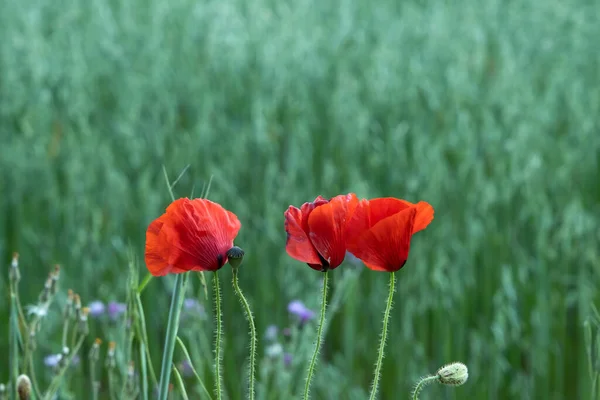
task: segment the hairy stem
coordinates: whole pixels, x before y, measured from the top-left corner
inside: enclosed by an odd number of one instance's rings
[[[418,400],[419,396],[420,393],[425,386],[438,380],[438,376],[428,376],[420,379],[420,380],[415,387],[412,397],[413,400]]]
[[[215,385],[216,399],[221,400],[222,396],[222,390],[221,386],[222,382],[221,371],[221,342],[222,330],[221,299],[219,278],[216,270],[215,272],[213,281],[214,285],[215,309],[216,326],[215,349]]]
[[[257,341],[256,329],[253,316],[248,302],[240,289],[238,282],[238,268],[232,268],[233,279],[232,279],[234,290],[240,300],[250,326],[250,349],[249,368],[248,372],[249,376],[249,391],[248,396],[250,400],[254,400],[255,396],[255,365]]]
[[[383,324],[375,369],[373,382],[370,395],[369,400],[375,400],[377,395],[383,361],[385,347],[387,335],[388,326],[395,288],[395,272],[391,272],[390,274],[389,293],[386,307],[384,315]]]
[[[324,273],[322,293],[322,301],[319,325],[318,324],[317,338],[315,343],[315,347],[309,367],[307,376],[305,384],[305,387],[303,399],[308,400],[310,391],[310,386],[316,363],[320,349],[322,340],[323,329],[325,322],[325,316],[327,304],[328,278],[328,271],[325,271]]]

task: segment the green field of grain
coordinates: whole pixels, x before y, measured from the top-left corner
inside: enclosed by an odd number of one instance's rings
[[[387,196],[428,201],[435,209],[435,220],[413,240],[409,261],[399,272],[380,390],[380,399],[409,399],[415,381],[446,363],[459,360],[469,366],[469,381],[461,387],[429,386],[420,399],[596,399],[592,389],[600,359],[591,305],[600,305],[600,15],[597,1],[408,1],[224,0],[26,0],[0,3],[0,256],[3,271],[0,275],[0,354],[9,355],[9,268],[12,252],[20,252],[20,298],[25,308],[35,303],[54,264],[61,264],[60,289],[38,333],[33,360],[38,388],[43,392],[56,372],[45,364],[46,357],[60,352],[66,289],[78,292],[83,302],[126,303],[131,263],[143,279],[145,229],[171,202],[162,166],[172,181],[184,170],[173,190],[176,197],[199,196],[212,177],[209,198],[237,214],[243,226],[235,243],[247,252],[239,279],[254,311],[259,336],[257,398],[267,400],[300,398],[316,330],[316,320],[299,329],[286,307],[295,299],[319,313],[321,274],[286,255],[283,213],[289,205],[350,192],[366,198]],[[389,275],[370,271],[351,259],[331,274],[331,304],[325,339],[312,389],[313,399],[366,399],[371,384]],[[129,361],[133,361],[134,385],[139,385],[140,354],[128,355],[126,318],[90,318],[90,333],[79,353],[81,360],[67,371],[58,399],[87,399],[91,388],[88,353],[96,336],[103,340],[98,365],[101,398],[127,398],[119,387],[127,385]],[[247,322],[231,287],[231,269],[220,270],[223,291],[224,381],[227,399],[244,399],[248,347]],[[210,287],[206,297],[199,278],[192,276],[187,297],[200,303],[197,314],[182,322],[180,333],[205,384],[212,391],[214,321]],[[173,278],[153,278],[142,294],[152,367],[159,374]],[[205,399],[195,379],[182,373],[189,399]],[[116,341],[116,367],[110,372],[104,361],[109,341]],[[9,382],[9,357],[0,362],[0,382]],[[270,325],[278,326],[277,336],[264,337]],[[182,399],[177,384],[171,398]]]

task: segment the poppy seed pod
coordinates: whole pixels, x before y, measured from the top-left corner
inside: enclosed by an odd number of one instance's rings
[[[468,371],[467,366],[459,362],[455,362],[444,366],[437,371],[436,376],[438,377],[438,381],[443,384],[453,386],[458,386],[463,384],[467,381],[468,377]]]
[[[234,246],[228,250],[226,254],[227,254],[228,261],[232,268],[237,268],[242,264],[244,255],[245,255],[244,250],[237,246]]]

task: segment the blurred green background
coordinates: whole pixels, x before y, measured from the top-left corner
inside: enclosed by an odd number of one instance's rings
[[[400,271],[382,379],[381,399],[407,398],[415,380],[449,361],[462,361],[470,367],[470,382],[459,388],[429,387],[421,398],[466,399],[589,399],[591,383],[582,328],[600,282],[600,16],[597,1],[381,1],[160,0],[4,0],[0,7],[0,260],[8,267],[12,251],[21,253],[21,301],[34,303],[52,264],[62,264],[61,287],[79,291],[85,303],[96,299],[124,301],[129,249],[142,261],[146,226],[170,203],[161,167],[174,179],[189,163],[190,167],[174,190],[179,198],[199,192],[213,174],[210,198],[236,213],[244,224],[236,243],[247,251],[240,279],[255,312],[259,333],[271,324],[286,326],[288,301],[298,298],[317,310],[320,274],[286,256],[282,213],[290,205],[351,191],[363,197],[391,196],[430,202],[435,208],[435,222],[414,238],[409,263]],[[364,270],[331,322],[313,390],[315,398],[363,398],[370,385],[389,275]],[[225,382],[231,399],[242,398],[247,323],[229,285],[230,270],[221,273],[224,284]],[[169,302],[171,278],[153,279],[143,295],[154,363],[158,370]],[[7,328],[0,332],[0,355],[8,352]],[[0,320],[8,321],[8,301],[1,301]],[[212,339],[211,324],[193,333]],[[8,366],[0,362],[0,381],[8,381]],[[7,294],[6,267],[0,279],[0,292]],[[56,351],[56,343],[40,343],[42,351]],[[333,292],[344,271],[333,271]],[[298,382],[301,387],[305,365],[298,366]],[[203,354],[210,365],[210,348]]]

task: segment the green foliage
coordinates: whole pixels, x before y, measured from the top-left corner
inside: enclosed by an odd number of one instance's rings
[[[429,201],[436,209],[435,221],[413,241],[410,259],[398,278],[380,389],[381,399],[409,393],[418,378],[456,359],[468,365],[472,379],[458,389],[430,386],[421,398],[589,398],[591,384],[582,325],[597,297],[600,266],[600,126],[600,54],[596,49],[600,30],[596,1],[466,1],[461,3],[420,1],[197,1],[26,0],[1,3],[0,22],[0,258],[7,267],[12,251],[20,252],[21,300],[24,305],[35,303],[51,264],[62,264],[61,288],[74,288],[86,304],[95,299],[126,301],[130,249],[142,260],[146,227],[169,203],[161,166],[173,177],[191,164],[174,189],[176,196],[198,193],[214,174],[210,198],[238,214],[243,226],[236,243],[246,251],[239,282],[253,309],[259,334],[269,325],[289,326],[287,303],[296,297],[318,311],[321,275],[284,254],[283,211],[288,205],[351,191],[365,197],[390,196]],[[364,399],[372,377],[388,275],[365,271],[330,320],[312,390],[313,398]],[[223,286],[224,386],[231,400],[242,397],[248,344],[247,323],[231,289]],[[141,295],[154,371],[159,371],[173,279],[153,279]],[[298,349],[291,368],[271,367],[259,360],[257,398],[268,399],[265,389],[275,379],[296,395],[302,384],[315,329],[314,323],[298,333]],[[94,337],[117,341],[117,372],[125,377],[129,360],[122,358],[128,342],[123,325],[90,321],[90,342],[84,344],[80,370],[73,371],[71,391],[89,395],[86,355]],[[206,385],[211,386],[213,327],[209,319],[179,333]],[[41,363],[41,355],[60,352],[64,290],[59,292],[38,339],[38,380],[44,388],[53,376]],[[0,276],[0,320],[9,322],[8,267]],[[211,306],[198,279],[191,279],[194,292],[210,315]],[[331,273],[333,297],[338,291],[347,264]],[[0,331],[0,353],[9,355],[8,328]],[[9,365],[0,362],[0,382],[8,381]],[[261,340],[258,350],[261,355],[268,344]],[[105,382],[108,370],[100,365]]]

